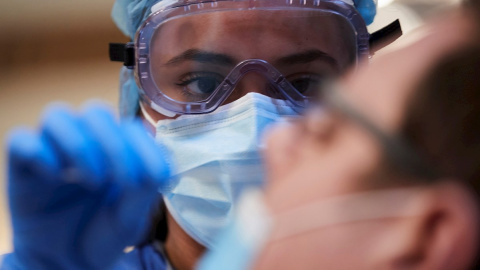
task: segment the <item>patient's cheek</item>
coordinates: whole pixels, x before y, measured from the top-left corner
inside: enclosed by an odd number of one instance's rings
[[[269,186],[277,181],[290,171],[295,165],[297,161],[296,158],[296,152],[295,143],[298,136],[294,126],[287,124],[282,124],[280,125],[276,125],[266,132],[265,141],[266,148],[264,149],[263,154],[265,160],[267,177]]]

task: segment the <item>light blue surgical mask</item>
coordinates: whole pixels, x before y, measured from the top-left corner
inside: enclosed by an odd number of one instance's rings
[[[257,93],[248,93],[243,97],[229,104],[220,107],[212,113],[200,115],[182,115],[176,119],[164,120],[153,123],[156,129],[156,140],[162,143],[169,151],[175,164],[172,174],[178,184],[170,191],[164,192],[163,197],[168,210],[179,225],[195,240],[206,247],[212,248],[215,236],[232,220],[238,197],[245,188],[253,186],[262,186],[264,179],[263,164],[261,154],[261,144],[263,132],[272,124],[284,120],[284,116],[297,116],[296,112],[286,101],[274,99]],[[145,117],[149,118],[145,111]]]

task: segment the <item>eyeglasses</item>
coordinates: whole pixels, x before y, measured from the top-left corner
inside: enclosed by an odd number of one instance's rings
[[[318,92],[317,101],[314,106],[321,106],[326,109],[330,109],[341,114],[365,130],[375,138],[380,144],[387,160],[399,170],[403,173],[431,182],[438,178],[440,174],[437,170],[433,168],[429,162],[404,139],[394,134],[390,134],[379,127],[372,121],[366,117],[343,97],[341,93],[344,92],[341,85],[332,81],[325,82]]]

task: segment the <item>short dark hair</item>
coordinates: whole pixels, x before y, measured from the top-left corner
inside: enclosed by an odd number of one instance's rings
[[[472,33],[472,41],[447,54],[436,62],[424,78],[418,83],[407,107],[405,117],[399,130],[400,136],[410,143],[424,157],[445,177],[458,180],[461,184],[467,187],[477,199],[478,204],[480,208],[480,58],[480,23],[478,22],[477,33]],[[480,1],[471,1],[468,7],[476,6],[473,11],[470,7],[467,12],[476,13],[475,20],[480,21]],[[475,267],[479,265],[480,254],[477,255]]]
[[[404,121],[400,129],[400,135],[416,148],[430,161],[443,176],[460,179],[474,188],[480,195],[480,61],[480,46],[474,46],[458,51],[442,59],[418,85],[410,103],[409,103]]]

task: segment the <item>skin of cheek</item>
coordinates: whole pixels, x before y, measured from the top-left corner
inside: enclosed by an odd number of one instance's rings
[[[277,181],[291,169],[291,167],[295,167],[296,155],[296,150],[295,143],[301,138],[297,128],[295,128],[293,123],[282,123],[274,126],[267,130],[264,137],[266,148],[263,152],[263,156],[265,161],[267,176],[268,180]],[[275,183],[266,182],[269,185],[274,185]]]
[[[267,203],[274,213],[323,198],[357,191],[365,187],[361,181],[366,174],[377,166],[380,157],[380,153],[377,143],[367,134],[353,125],[345,127],[335,135],[335,139],[325,143],[313,136],[303,134],[299,126],[283,127],[271,132],[267,145],[268,151],[266,155],[268,170],[268,176],[266,194]]]
[[[348,223],[327,227],[322,227],[275,242],[269,242],[264,250],[258,258],[255,269],[260,269],[264,270],[271,269],[351,269],[388,269],[390,265],[386,262],[391,258],[397,255],[391,241],[391,237],[399,228],[409,224],[410,220],[403,220],[385,219],[381,220],[364,221]],[[308,221],[308,217],[300,222],[304,223]],[[384,246],[385,241],[391,245]],[[312,220],[316,214],[312,213]],[[383,250],[377,248],[382,246]],[[381,256],[376,256],[376,254],[381,254]],[[400,243],[403,240],[398,239]]]

